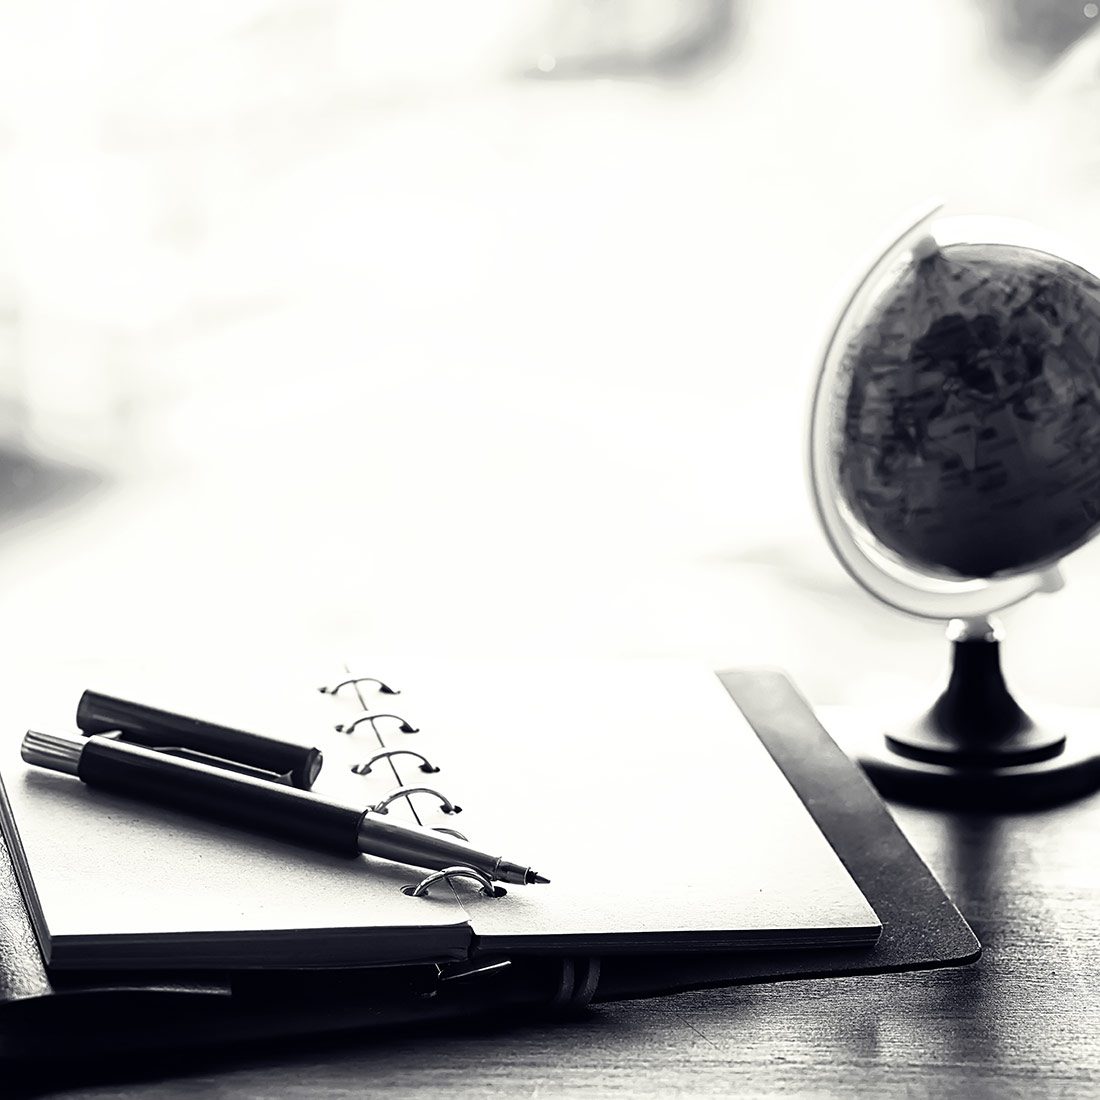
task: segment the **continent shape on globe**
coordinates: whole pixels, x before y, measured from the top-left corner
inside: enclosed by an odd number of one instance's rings
[[[854,517],[888,552],[920,571],[974,578],[1026,572],[1048,565],[1085,543],[1100,523],[1100,281],[1082,269],[1045,253],[1006,244],[945,245],[905,265],[879,296],[846,346],[834,395],[834,422],[831,441],[841,494]]]

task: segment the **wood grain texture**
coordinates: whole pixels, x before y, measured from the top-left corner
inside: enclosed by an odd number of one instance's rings
[[[1094,1096],[1100,1088],[1100,950],[1095,934],[1100,894],[1100,798],[1040,814],[992,817],[895,808],[898,820],[974,926],[986,949],[980,963],[969,968],[735,988],[599,1006],[578,1019],[555,1025],[404,1031],[261,1051],[192,1067],[132,1066],[125,1084],[114,1080],[62,1093],[72,1097],[144,1096],[355,1096],[376,1092],[397,1095],[509,1096],[780,1095]]]

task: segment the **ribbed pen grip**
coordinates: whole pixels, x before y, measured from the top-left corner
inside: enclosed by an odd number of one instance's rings
[[[30,764],[77,776],[82,751],[87,743],[83,737],[72,735],[44,733],[32,730],[27,730],[21,748],[22,759]]]

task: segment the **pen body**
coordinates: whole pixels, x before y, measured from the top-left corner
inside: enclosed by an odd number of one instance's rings
[[[493,879],[520,884],[549,881],[527,867],[480,850],[436,830],[401,824],[381,812],[348,807],[296,788],[224,770],[216,766],[173,756],[157,750],[97,735],[89,737],[40,733],[30,729],[23,740],[22,757],[28,763],[73,775],[94,787],[284,839],[327,852],[350,857],[362,854],[437,871],[456,866],[474,867]]]
[[[80,754],[76,775],[89,785],[276,836],[328,852],[354,857],[360,854],[358,835],[363,811],[334,803],[296,788],[230,773],[209,764],[169,757],[151,748],[94,736],[88,738]]]

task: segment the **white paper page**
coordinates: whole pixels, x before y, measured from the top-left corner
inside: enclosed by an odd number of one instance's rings
[[[469,940],[463,908],[445,890],[430,902],[403,894],[402,886],[417,882],[422,872],[385,861],[327,855],[88,787],[76,778],[23,764],[18,749],[25,729],[73,732],[77,699],[85,687],[228,725],[320,747],[326,758],[314,791],[339,801],[366,806],[397,786],[392,770],[380,766],[371,777],[353,776],[348,766],[362,754],[366,733],[350,738],[333,730],[334,722],[351,719],[362,709],[351,692],[334,699],[320,695],[308,668],[282,674],[258,671],[253,675],[135,670],[126,673],[90,668],[58,671],[41,684],[27,680],[5,701],[0,739],[0,771],[19,836],[25,872],[29,870],[57,965],[157,965],[201,965],[211,961],[244,966],[280,958],[302,965],[382,961],[409,951],[413,956],[464,957]],[[393,807],[394,819],[412,822],[407,805]],[[409,935],[378,934],[379,929],[409,930]]]
[[[548,875],[550,885],[510,886],[506,898],[484,900],[465,884],[456,887],[485,946],[535,949],[562,943],[599,950],[700,946],[816,945],[873,942],[880,928],[876,916],[802,804],[713,672],[696,666],[669,662],[463,664],[380,660],[356,663],[402,685],[402,704],[421,731],[401,738],[442,770],[427,778],[463,810],[454,816],[440,813],[435,798],[420,794],[413,799],[423,822],[460,828],[472,843]],[[399,760],[406,782],[414,782],[416,760]]]

